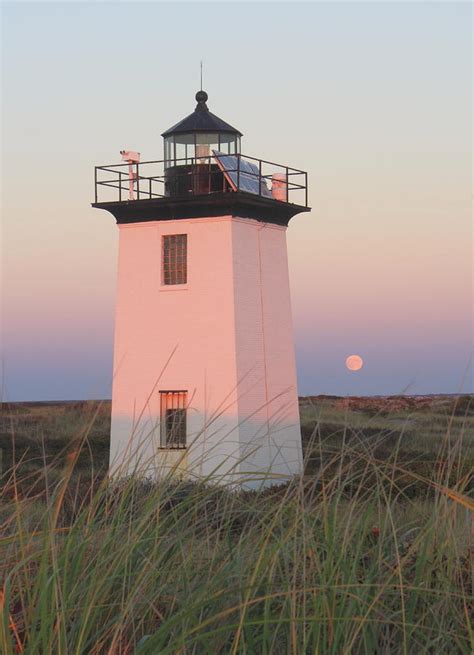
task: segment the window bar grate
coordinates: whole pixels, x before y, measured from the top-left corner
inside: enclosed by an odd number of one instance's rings
[[[161,448],[172,449],[181,449],[186,448],[186,433],[187,429],[186,422],[186,407],[187,391],[160,391],[160,444]]]
[[[166,285],[187,284],[187,234],[180,234],[178,235],[169,235],[163,236],[163,283]]]

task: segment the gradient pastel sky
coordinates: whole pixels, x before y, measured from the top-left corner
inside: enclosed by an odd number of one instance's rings
[[[466,371],[472,351],[471,116],[472,9],[469,3],[132,3],[6,3],[2,5],[3,208],[2,219],[3,400],[107,398],[111,393],[114,298],[118,232],[110,214],[92,209],[94,165],[119,161],[120,148],[140,150],[143,160],[162,158],[161,132],[191,112],[199,82],[199,60],[204,59],[204,84],[212,111],[244,132],[242,152],[309,171],[311,213],[294,217],[287,234],[300,394],[376,394],[472,391],[472,379]],[[366,366],[356,374],[345,370],[345,356],[355,353],[362,355]]]

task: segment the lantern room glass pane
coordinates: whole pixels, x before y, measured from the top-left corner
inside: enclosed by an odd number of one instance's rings
[[[219,140],[219,135],[216,133],[196,133],[196,144],[204,144],[217,147]]]
[[[180,166],[182,165],[186,165],[187,149],[186,144],[183,143],[177,140],[176,141],[176,162],[175,160],[176,165]]]
[[[165,168],[174,164],[174,140],[173,136],[164,138],[164,155],[165,165],[164,163]]]
[[[212,153],[210,152],[214,149],[217,150],[219,141],[218,134],[216,133],[205,133],[201,134],[196,134],[196,157],[202,160],[209,157]]]
[[[189,134],[178,134],[169,136],[164,139],[164,165],[165,169],[169,167],[189,165],[193,163],[208,163],[213,150],[214,150],[230,155],[240,153],[240,137],[231,133],[193,133]]]
[[[238,137],[234,134],[228,134],[224,133],[219,135],[219,151],[225,154],[234,154],[239,151],[237,148],[237,141]]]
[[[176,151],[176,159],[181,161],[176,161],[176,165],[187,165],[192,163],[192,159],[195,155],[194,138],[194,134],[185,134],[181,135],[175,135]]]

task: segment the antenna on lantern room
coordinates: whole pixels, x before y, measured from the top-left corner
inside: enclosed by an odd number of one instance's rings
[[[129,166],[129,200],[135,200],[135,195],[134,191],[135,185],[136,180],[138,185],[138,164],[140,161],[140,153],[133,151],[120,150],[120,154],[122,155],[122,160],[128,162]],[[132,164],[136,164],[136,171],[135,171]]]

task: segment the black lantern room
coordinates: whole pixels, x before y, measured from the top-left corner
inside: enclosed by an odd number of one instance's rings
[[[213,151],[229,155],[240,154],[240,144],[241,132],[224,121],[210,111],[207,106],[208,94],[201,89],[195,96],[197,103],[194,112],[163,133],[164,144],[165,191],[167,196],[182,196],[191,193],[195,194],[212,192],[225,190],[226,183],[213,158]]]
[[[207,104],[208,94],[201,89],[195,96],[197,104],[193,112],[162,134],[164,141],[164,159],[141,162],[139,152],[121,151],[122,163],[95,167],[95,207],[105,209],[113,214],[119,224],[159,220],[174,220],[215,216],[236,216],[285,226],[294,214],[309,211],[307,173],[301,170],[241,153],[241,132],[208,110]]]

